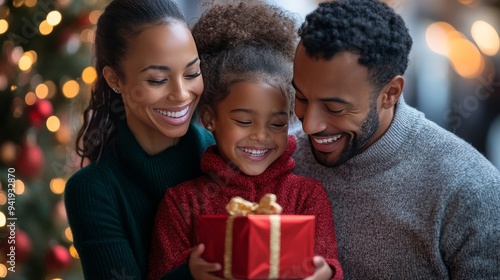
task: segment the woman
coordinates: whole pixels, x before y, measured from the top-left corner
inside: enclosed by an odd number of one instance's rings
[[[74,174],[67,183],[65,197],[68,220],[73,233],[75,246],[79,254],[86,279],[143,279],[146,274],[153,222],[157,206],[167,188],[200,175],[200,156],[207,146],[214,143],[211,135],[199,125],[190,123],[203,90],[203,83],[200,70],[200,62],[193,38],[182,14],[174,2],[167,0],[114,0],[105,9],[98,22],[95,43],[96,69],[98,77],[93,90],[89,106],[84,113],[84,124],[78,135],[77,148],[79,155],[90,160],[90,164]]]

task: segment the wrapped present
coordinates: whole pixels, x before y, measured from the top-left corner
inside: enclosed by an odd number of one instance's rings
[[[205,244],[205,250],[202,256],[207,262],[216,262],[222,264],[223,268],[216,274],[227,279],[301,279],[314,274],[314,267],[312,263],[314,252],[314,239],[315,217],[311,215],[280,215],[281,207],[275,203],[275,196],[270,194],[263,197],[259,204],[246,201],[238,197],[232,199],[226,208],[230,214],[226,216],[199,216],[199,242]]]

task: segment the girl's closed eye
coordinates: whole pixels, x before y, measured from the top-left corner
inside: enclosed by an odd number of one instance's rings
[[[286,127],[288,124],[289,123],[271,123],[270,125],[275,128],[279,128],[278,129]]]
[[[236,123],[242,126],[249,126],[253,124],[253,122],[248,120],[243,120],[233,119]]]

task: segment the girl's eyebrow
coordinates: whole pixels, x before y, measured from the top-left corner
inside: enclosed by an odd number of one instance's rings
[[[140,71],[141,72],[143,72],[150,69],[158,70],[167,71],[171,70],[171,68],[167,66],[163,65],[150,65]],[[199,58],[197,57],[191,61],[188,64],[187,62],[186,68],[191,66],[198,61],[199,61]]]
[[[254,113],[255,111],[253,110],[241,108],[236,108],[238,109],[231,110],[230,113],[236,113],[240,112],[245,113]],[[276,111],[278,112],[273,112],[273,115],[281,115],[288,116],[288,113],[284,111]]]

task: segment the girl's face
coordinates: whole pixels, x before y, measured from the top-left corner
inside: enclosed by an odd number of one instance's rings
[[[172,145],[187,132],[190,122],[203,90],[203,83],[200,70],[200,63],[196,47],[190,31],[184,23],[177,22],[166,24],[154,25],[146,28],[136,37],[129,39],[129,45],[121,65],[124,73],[124,79],[120,79],[117,86],[119,91],[122,95],[127,117],[127,123],[137,139],[146,151],[153,153],[159,152]]]
[[[259,175],[280,156],[282,155],[287,145],[289,110],[289,102],[280,90],[262,81],[256,82],[240,82],[233,85],[227,97],[218,104],[216,115],[207,123],[212,126],[219,151],[222,156],[233,163],[244,173],[251,176]]]

